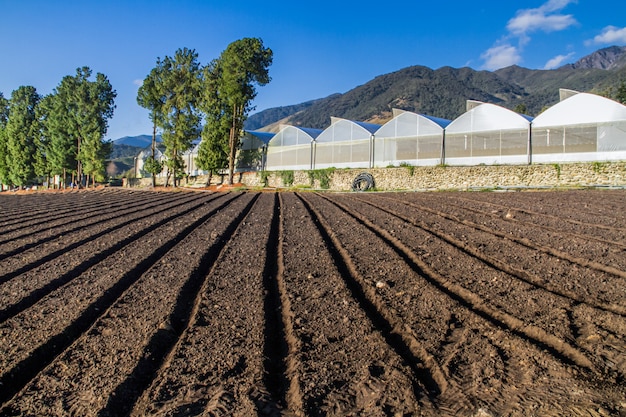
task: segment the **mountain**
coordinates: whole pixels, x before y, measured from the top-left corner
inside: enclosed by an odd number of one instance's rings
[[[380,76],[343,94],[337,94],[297,105],[265,110],[251,116],[248,120],[256,122],[246,127],[251,130],[280,122],[298,126],[324,129],[329,125],[331,116],[382,124],[392,118],[392,109],[396,108],[453,120],[465,111],[467,99],[493,103],[511,109],[523,105],[527,114],[535,116],[545,108],[558,102],[560,87],[585,92],[606,93],[617,87],[626,77],[626,46],[613,46],[596,51],[573,64],[566,65],[554,70],[533,70],[517,66],[512,66],[494,71],[477,71],[473,69],[444,67],[435,70],[422,66],[413,66]]]
[[[141,135],[137,136],[127,136],[117,139],[113,141],[114,146],[117,145],[126,145],[140,148],[144,148],[150,146],[152,142],[152,135]],[[157,142],[161,142],[161,136],[157,134],[156,139]]]
[[[597,51],[581,59],[575,63],[571,64],[571,68],[577,69],[581,68],[588,69],[614,69],[626,65],[626,46],[612,46]]]
[[[248,117],[245,123],[245,130],[255,130],[269,125],[278,121],[286,118],[294,114],[309,108],[317,102],[325,99],[317,99],[294,105],[284,106],[268,109],[264,111],[256,113]],[[331,99],[332,96],[326,97]]]

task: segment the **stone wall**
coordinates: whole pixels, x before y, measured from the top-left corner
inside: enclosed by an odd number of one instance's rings
[[[323,188],[324,177],[329,178],[328,189],[339,191],[349,191],[355,178],[360,172],[369,172],[374,178],[377,190],[391,191],[396,190],[441,190],[464,189],[527,188],[556,188],[601,186],[626,187],[626,162],[615,162],[568,163],[537,165],[465,166],[401,167],[389,168],[316,170],[317,177],[311,185],[311,171],[251,172],[236,175],[236,181],[248,187],[262,187],[265,178],[268,187],[277,188],[287,187],[292,175],[293,183],[290,188],[308,188],[319,189]],[[181,185],[197,186],[206,185],[206,176],[181,181]],[[150,178],[140,180],[131,180],[130,185],[151,185]],[[213,178],[212,184],[220,183],[221,178],[217,176]]]

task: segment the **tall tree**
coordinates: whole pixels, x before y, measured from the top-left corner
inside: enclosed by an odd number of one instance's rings
[[[199,146],[196,162],[200,168],[209,172],[207,181],[207,185],[210,185],[212,176],[222,170],[228,167],[229,149],[229,143],[228,139],[231,126],[229,109],[227,104],[224,100],[220,100],[219,91],[218,87],[221,80],[221,67],[218,60],[214,60],[203,69],[203,79],[202,96],[200,107],[205,117],[205,123],[202,132],[202,140]]]
[[[41,99],[36,109],[36,116],[37,124],[36,134],[34,140],[35,149],[34,168],[35,174],[40,177],[45,177],[48,184],[50,184],[51,171],[52,171],[49,160],[50,152],[50,135],[47,129],[47,120],[50,114],[52,107],[52,100],[53,96],[47,95]]]
[[[159,57],[157,60],[156,65],[150,72],[143,81],[142,86],[138,89],[137,98],[137,102],[140,106],[149,110],[149,117],[153,124],[153,129],[151,147],[151,155],[144,165],[144,169],[150,173],[152,177],[152,186],[156,187],[156,175],[162,171],[163,167],[161,163],[156,159],[156,143],[157,127],[164,125],[163,114],[164,116],[166,98],[164,90],[164,64]]]
[[[8,118],[8,100],[4,98],[3,94],[0,91],[0,185],[4,184],[4,185],[8,184],[8,169],[6,155],[7,157],[6,137],[5,133],[5,129]]]
[[[102,141],[108,127],[108,119],[112,118],[115,107],[114,102],[116,94],[106,76],[100,73],[96,74],[95,81],[90,81],[92,71],[87,67],[77,68],[76,76],[65,76],[55,90],[48,104],[48,113],[45,123],[45,129],[49,137],[50,154],[49,159],[54,174],[59,174],[68,170],[75,172],[77,180],[81,184],[84,172],[94,181],[96,176],[104,172],[104,162],[111,148]]]
[[[47,137],[47,146],[48,152],[47,157],[51,175],[60,175],[62,179],[62,187],[66,186],[68,172],[76,173],[78,163],[77,158],[77,141],[73,135],[72,122],[72,115],[68,103],[71,103],[71,77],[65,77],[61,83],[49,97],[44,101],[44,105],[42,110],[46,112],[46,117],[42,119],[42,131]]]
[[[166,56],[163,62],[162,92],[165,96],[162,116],[163,142],[165,146],[166,162],[168,169],[168,176],[173,173],[173,184],[177,187],[177,177],[184,168],[182,153],[191,148],[193,140],[198,138],[200,131],[199,127],[201,118],[197,108],[201,82],[201,73],[197,53],[193,50],[185,48],[177,50],[173,58]]]
[[[22,86],[13,92],[9,104],[9,116],[5,126],[6,148],[6,154],[8,170],[8,177],[11,183],[17,186],[22,187],[35,178],[35,172],[34,168],[36,147],[35,146],[35,138],[38,129],[38,125],[36,115],[36,108],[40,99],[35,87],[29,86]]]
[[[206,83],[206,88],[215,88],[214,96],[216,101],[212,105],[221,110],[207,115],[209,117],[227,118],[229,123],[228,147],[229,151],[229,184],[233,183],[235,156],[240,144],[240,138],[244,122],[249,112],[252,108],[251,103],[257,94],[256,85],[263,86],[270,82],[269,68],[273,60],[273,53],[271,49],[264,47],[262,40],[258,38],[244,38],[230,43],[214,64],[216,68],[211,71],[218,78],[213,82]],[[217,125],[222,126],[222,121]]]
[[[96,176],[104,174],[104,162],[110,153],[111,146],[105,144],[103,140],[108,128],[108,119],[112,118],[115,107],[114,102],[116,94],[106,76],[98,72],[94,81],[89,80],[92,73],[88,67],[78,68],[75,78],[76,87],[74,91],[72,106],[74,110],[75,121],[74,126],[78,147],[78,179],[82,177],[82,171],[91,177],[94,187]]]

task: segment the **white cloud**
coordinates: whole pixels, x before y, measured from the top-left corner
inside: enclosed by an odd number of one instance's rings
[[[495,46],[482,53],[481,57],[485,62],[482,68],[489,70],[493,70],[517,64],[522,60],[517,47],[507,44]]]
[[[576,54],[572,52],[566,55],[558,55],[548,61],[545,65],[543,69],[547,70],[552,69],[558,68],[559,67],[567,60],[571,58]]]
[[[567,6],[572,3],[577,3],[577,0],[549,0],[548,2],[539,7],[539,9],[548,12],[558,11],[561,10]]]
[[[518,10],[513,18],[509,20],[506,27],[509,33],[494,46],[483,53],[481,57],[485,62],[483,69],[495,69],[510,65],[517,64],[522,61],[521,54],[524,48],[530,41],[529,34],[538,31],[547,33],[564,30],[578,23],[573,15],[560,13],[567,5],[577,2],[575,0],[549,0],[537,8]],[[511,45],[512,39],[517,39],[518,47]],[[558,56],[545,65],[557,63]]]
[[[143,80],[139,79],[135,79],[134,81],[133,79],[133,84],[139,87],[141,87],[143,84]]]
[[[572,15],[546,15],[537,9],[523,11],[509,21],[506,28],[514,35],[521,36],[531,32],[538,31],[551,32],[563,30],[577,23],[577,22]]]
[[[586,41],[586,45],[597,44],[605,44],[622,43],[626,43],[626,27],[620,28],[613,26],[607,26],[602,30],[601,34],[595,36],[592,40]]]
[[[537,8],[518,10],[515,17],[508,21],[507,28],[514,36],[521,36],[534,31],[538,31],[551,32],[563,30],[577,23],[576,19],[570,14],[561,14],[557,13],[574,1],[572,0],[551,0]]]

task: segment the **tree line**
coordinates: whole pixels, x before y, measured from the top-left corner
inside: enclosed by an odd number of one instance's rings
[[[190,149],[194,140],[201,137],[196,163],[200,168],[209,172],[209,183],[213,174],[228,169],[228,180],[232,185],[236,151],[240,145],[240,138],[245,119],[252,109],[251,102],[257,96],[256,86],[263,86],[270,82],[269,69],[273,59],[273,51],[265,46],[260,38],[244,38],[231,43],[216,59],[201,67],[195,50],[185,48],[177,50],[173,57],[157,58],[156,65],[146,77],[138,91],[137,103],[148,110],[153,126],[152,155],[144,162],[144,170],[151,173],[155,185],[155,176],[167,167],[166,186],[171,175],[175,187],[180,173],[184,170],[183,152]],[[155,158],[157,129],[161,131],[166,158],[163,164]]]
[[[200,65],[196,51],[186,48],[178,49],[173,57],[157,58],[155,66],[145,78],[137,94],[137,103],[148,110],[153,126],[152,154],[143,166],[153,177],[167,167],[168,179],[172,175],[174,187],[184,168],[182,153],[190,149],[195,138],[202,138],[197,159],[197,165],[211,175],[228,168],[229,184],[233,182],[234,162],[245,120],[252,109],[251,103],[256,96],[256,87],[270,83],[269,70],[274,54],[259,38],[243,38],[232,43],[215,59],[205,66]],[[112,143],[103,139],[114,112],[116,92],[105,75],[98,73],[92,80],[92,71],[87,67],[77,68],[75,76],[66,76],[50,95],[42,96],[31,86],[21,86],[7,99],[0,92],[0,183],[8,186],[23,187],[43,179],[49,184],[52,177],[59,174],[64,186],[67,179],[79,186],[93,185],[104,178],[105,162],[112,150]],[[157,129],[161,131],[166,158],[163,164],[155,158]]]
[[[116,93],[105,75],[98,72],[93,80],[90,67],[77,68],[75,76],[65,76],[51,94],[44,96],[40,95],[33,86],[20,86],[6,99],[0,91],[0,183],[6,186],[23,187],[43,178],[49,185],[52,176],[60,175],[63,187],[70,176],[72,183],[88,186],[90,181],[95,187],[95,181],[104,175],[104,162],[112,148],[111,143],[102,140],[108,127],[108,120],[113,116]]]

